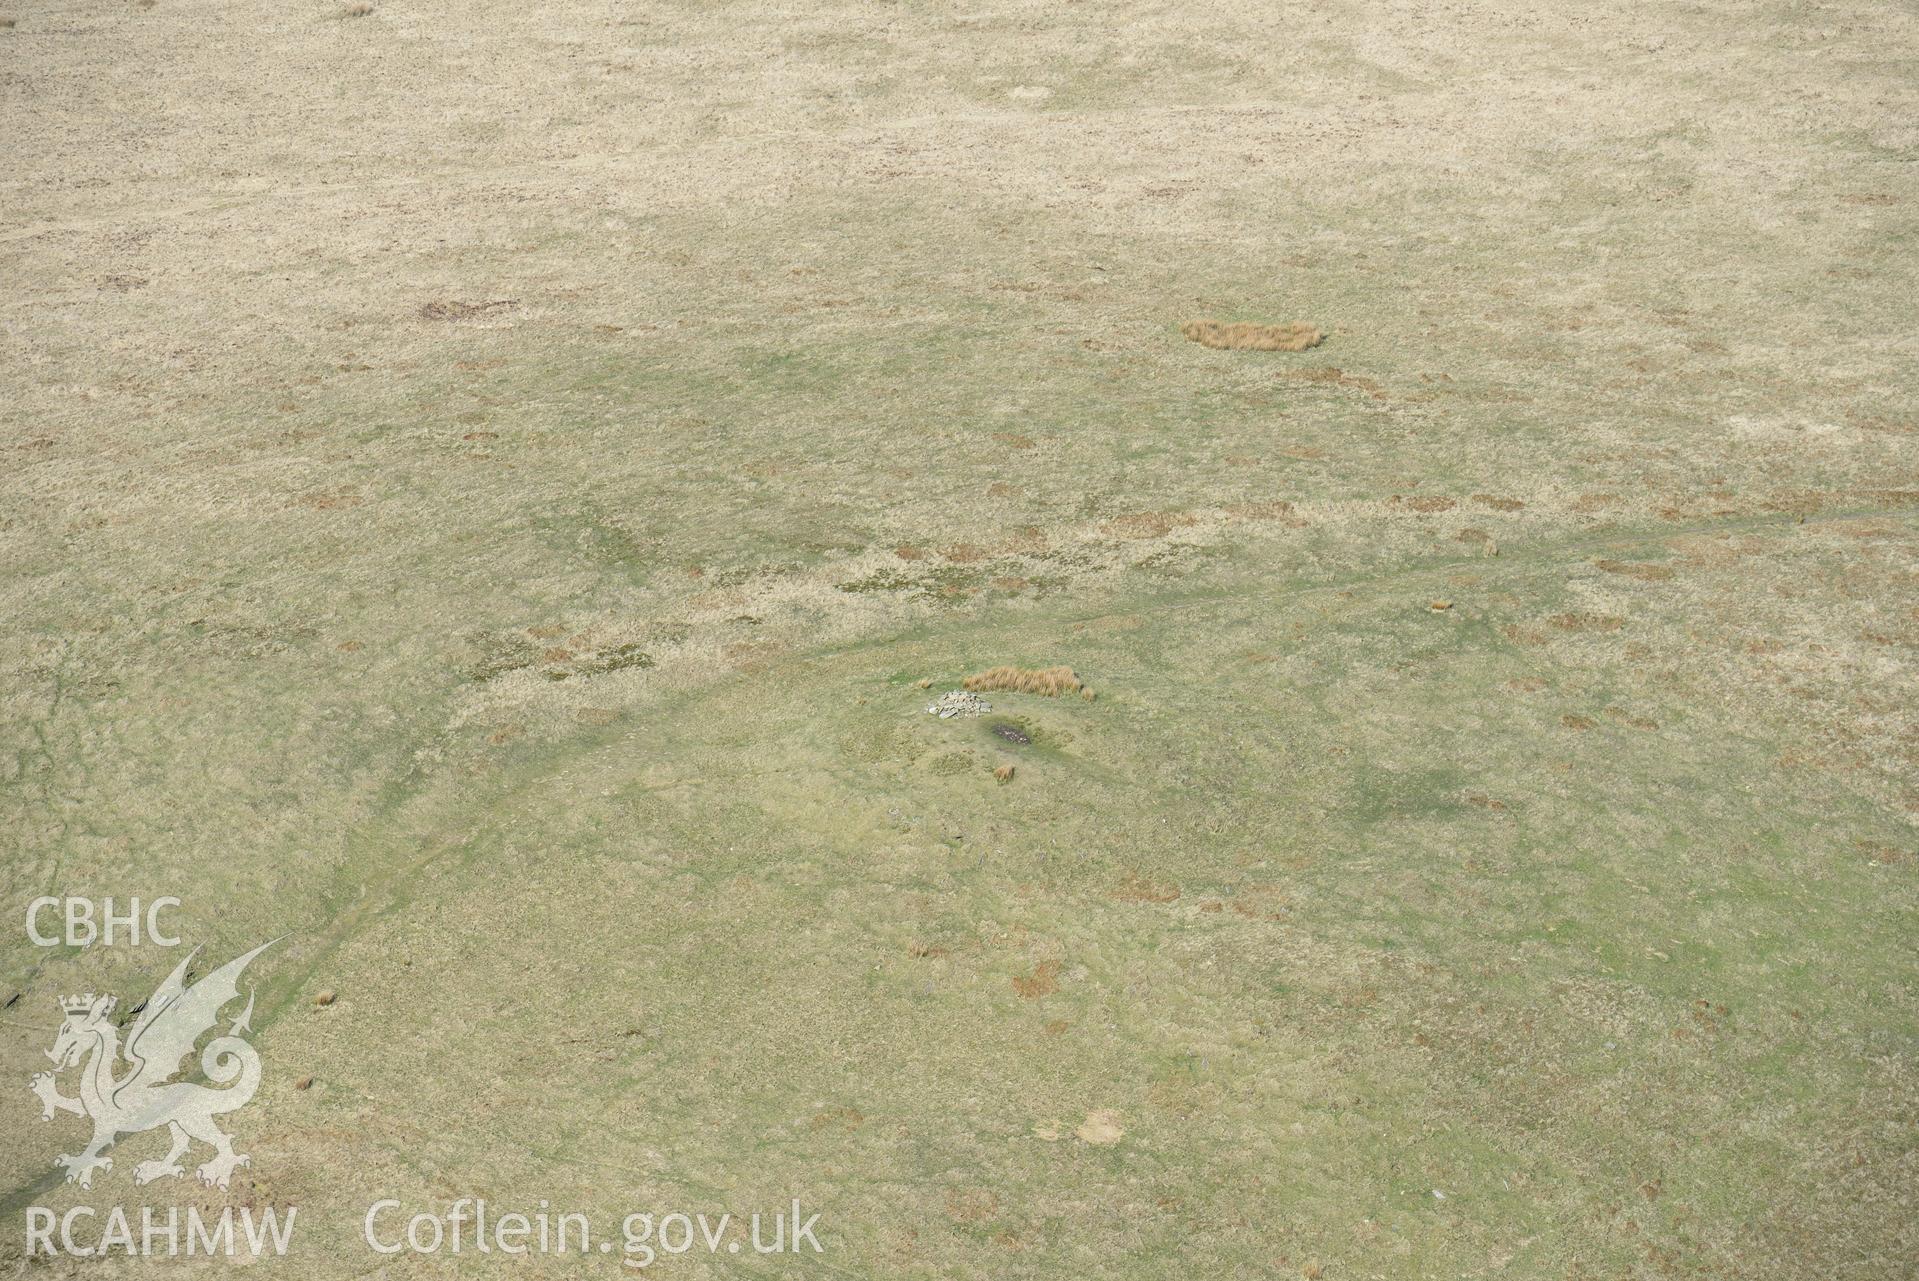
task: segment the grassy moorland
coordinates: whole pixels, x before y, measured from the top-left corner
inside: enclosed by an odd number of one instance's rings
[[[1919,1252],[1919,681],[1918,18],[1904,5],[1517,5],[640,4],[339,5],[20,0],[0,38],[6,220],[0,226],[0,810],[8,926],[0,938],[0,1179],[11,1269],[25,1205],[299,1205],[299,1256],[258,1266],[297,1277],[621,1275],[620,1259],[375,1256],[359,1238],[374,1199],[624,1212],[818,1209],[826,1253],[783,1262],[699,1250],[650,1268],[673,1277],[1905,1278]],[[225,1192],[129,1176],[165,1140],[135,1135],[90,1192],[58,1182],[84,1123],[40,1124],[27,1088],[73,991],[145,996],[179,958],[163,948],[36,948],[17,925],[39,895],[181,897],[173,922],[210,963],[286,935],[257,965],[261,1093],[230,1127],[254,1162]],[[928,718],[929,699],[995,665],[1070,666],[1098,698],[991,692],[991,718]],[[1303,352],[1214,349],[1181,336],[1198,319],[1318,325],[1326,341]],[[25,1275],[178,1275],[185,1262],[33,1260]]]

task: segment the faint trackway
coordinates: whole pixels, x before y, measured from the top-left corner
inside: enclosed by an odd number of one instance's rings
[[[1592,551],[1656,545],[1678,537],[1747,532],[1802,525],[1808,522],[1834,523],[1919,515],[1919,505],[1912,505],[1742,517],[1674,524],[1654,532],[1589,534],[1554,542],[1503,547],[1497,558],[1478,553],[1425,561],[1379,573],[1357,575],[1315,583],[1237,591],[1200,591],[1162,603],[1080,616],[1048,616],[1047,623],[1081,624],[1143,614],[1162,614],[1272,596],[1309,597],[1429,574],[1475,567],[1487,572],[1510,565],[1529,568],[1528,561],[1545,558],[1556,560]],[[814,659],[840,657],[895,643],[892,638],[878,638],[828,650],[811,652],[803,657]]]

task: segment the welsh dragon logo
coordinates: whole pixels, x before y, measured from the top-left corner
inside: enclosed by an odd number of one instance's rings
[[[216,1025],[221,1008],[237,997],[240,974],[271,942],[233,960],[187,987],[184,980],[195,952],[180,963],[138,1011],[122,1049],[119,1029],[110,1019],[116,998],[91,994],[60,999],[65,1020],[48,1055],[56,1070],[34,1074],[29,1086],[43,1103],[42,1121],[51,1121],[58,1111],[90,1117],[95,1131],[82,1153],[56,1157],[55,1164],[66,1171],[66,1180],[90,1189],[95,1170],[110,1170],[114,1161],[102,1153],[122,1136],[167,1126],[172,1144],[164,1158],[140,1162],[133,1171],[137,1185],[184,1174],[180,1160],[194,1139],[211,1146],[215,1153],[195,1171],[205,1185],[226,1188],[235,1169],[250,1164],[248,1156],[234,1152],[231,1138],[215,1124],[215,1118],[243,1107],[254,1096],[262,1076],[259,1056],[242,1035],[250,1032],[253,997],[225,1033],[208,1042],[198,1060],[206,1078],[220,1088],[175,1079],[201,1036]],[[54,1075],[84,1061],[77,1099],[60,1094]],[[120,1075],[117,1068],[123,1057],[131,1069]]]

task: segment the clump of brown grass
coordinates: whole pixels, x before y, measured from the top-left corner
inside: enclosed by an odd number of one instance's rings
[[[518,306],[517,299],[501,299],[484,302],[474,303],[458,301],[430,301],[420,306],[418,313],[421,318],[431,320],[458,320],[483,315],[498,309],[510,309]],[[346,17],[362,17],[373,13],[371,4],[355,4],[345,11]]]
[[[1601,559],[1594,562],[1596,567],[1605,572],[1629,577],[1648,582],[1665,581],[1674,578],[1674,571],[1669,567],[1653,563],[1639,563],[1623,562],[1607,559]]]
[[[1031,669],[1003,665],[963,678],[963,689],[976,692],[1004,691],[1037,694],[1052,697],[1081,691],[1083,687],[1073,670],[1065,665],[1042,669]]]
[[[1180,331],[1189,340],[1214,349],[1298,352],[1317,346],[1324,340],[1324,334],[1315,326],[1298,322],[1280,325],[1259,325],[1244,323],[1225,324],[1217,321],[1206,320],[1187,322]]]
[[[1170,511],[1149,511],[1118,516],[1101,524],[1101,532],[1113,537],[1128,539],[1147,539],[1163,537],[1175,528],[1189,527],[1198,523],[1198,518],[1188,512]]]
[[[348,4],[342,11],[342,16],[348,18],[359,18],[370,16],[374,11],[373,4],[362,2]]]

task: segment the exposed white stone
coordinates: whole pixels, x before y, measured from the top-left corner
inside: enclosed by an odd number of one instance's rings
[[[927,714],[938,716],[941,720],[956,717],[975,717],[992,712],[991,705],[978,695],[962,690],[954,690],[942,695],[926,708]]]

